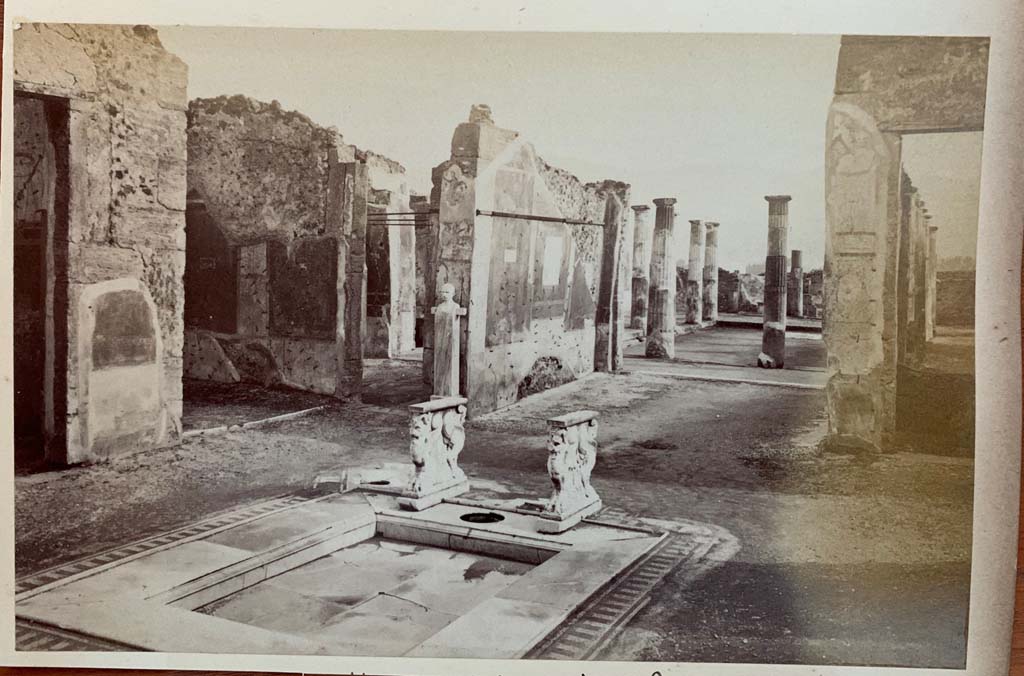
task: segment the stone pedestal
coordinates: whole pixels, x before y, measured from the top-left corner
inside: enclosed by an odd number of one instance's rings
[[[797,317],[803,317],[803,285],[802,252],[799,250],[791,250],[790,270],[787,289],[787,312],[788,316]]]
[[[706,230],[703,275],[703,287],[702,318],[703,322],[716,323],[718,318],[718,283],[719,271],[717,261],[717,245],[719,224],[715,222],[705,222]]]
[[[632,268],[632,301],[630,327],[636,329],[646,330],[647,324],[649,284],[649,269],[651,257],[651,242],[653,234],[653,226],[648,223],[648,213],[651,208],[647,205],[635,205],[631,207],[634,212],[634,238]]]
[[[769,204],[768,233],[768,247],[765,269],[764,300],[764,314],[762,350],[758,358],[758,365],[765,368],[783,368],[785,359],[785,345],[787,294],[787,262],[786,258],[788,231],[788,204],[791,199],[788,195],[765,196]]]
[[[685,321],[689,324],[700,324],[702,320],[704,250],[705,246],[706,230],[704,222],[699,220],[690,220],[690,245],[687,272],[687,279],[685,305],[686,311]]]
[[[399,499],[400,506],[404,509],[420,511],[468,491],[469,484],[465,474],[458,464],[458,457],[464,445],[465,439],[465,423],[467,398],[459,397],[445,397],[410,406],[410,451],[415,471],[415,475],[412,482]]]
[[[542,533],[560,533],[576,525],[583,519],[599,511],[602,507],[601,499],[591,485],[591,473],[596,463],[597,447],[597,411],[582,410],[547,420],[549,433],[547,469],[553,485],[553,493],[538,521],[538,531]]]
[[[654,200],[656,207],[656,215],[652,246],[647,330],[645,356],[657,358],[674,358],[675,321],[675,299],[676,273],[673,258],[673,238],[675,198],[660,198]]]
[[[442,302],[431,310],[433,321],[433,397],[459,397],[460,369],[460,319],[467,314],[465,309],[459,306],[454,300],[455,290],[453,284],[447,283],[441,287]]]

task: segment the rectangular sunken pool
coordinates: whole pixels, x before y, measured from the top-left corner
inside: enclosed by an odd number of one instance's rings
[[[522,657],[556,630],[570,615],[665,540],[663,533],[586,521],[556,536],[537,532],[535,517],[484,505],[443,503],[420,512],[401,511],[396,496],[358,490],[309,498],[297,497],[212,518],[65,567],[66,573],[40,575],[37,584],[24,585],[16,596],[17,620],[141,650],[176,652],[506,658]]]
[[[484,555],[447,550],[432,546],[405,543],[375,536],[197,609],[204,614],[321,642],[327,641],[353,655],[396,655],[413,648],[488,598],[499,593],[535,566]]]

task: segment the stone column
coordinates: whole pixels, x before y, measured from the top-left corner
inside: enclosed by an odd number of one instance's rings
[[[798,250],[791,250],[791,265],[789,277],[789,283],[787,291],[787,312],[788,316],[797,317],[803,317],[803,282],[802,259],[802,251]]]
[[[706,231],[705,224],[699,220],[690,220],[690,246],[687,273],[686,300],[686,314],[685,321],[689,324],[700,324],[702,320],[702,295],[704,256],[706,237]]]
[[[920,360],[924,358],[924,349],[926,337],[926,323],[927,279],[926,268],[928,240],[928,212],[924,200],[918,197],[914,237],[914,253],[913,262],[914,284],[914,298],[912,322],[913,330],[912,338],[913,342],[912,350],[915,360]]]
[[[660,198],[654,200],[656,207],[656,214],[651,253],[647,332],[645,353],[646,357],[663,358],[674,358],[675,319],[675,297],[676,275],[673,253],[674,206],[676,198]]]
[[[651,255],[651,242],[653,234],[653,226],[649,225],[647,216],[650,209],[649,205],[634,205],[634,233],[631,317],[630,327],[646,331],[648,308],[649,278],[649,270]]]
[[[622,357],[622,342],[620,338],[624,325],[623,318],[619,316],[615,293],[618,282],[616,277],[619,267],[620,246],[623,228],[622,203],[615,194],[609,194],[606,199],[601,273],[595,319],[596,331],[594,362],[594,371],[616,371],[621,369]]]
[[[786,259],[788,228],[788,204],[791,199],[788,195],[765,196],[769,204],[768,233],[768,247],[765,269],[764,302],[764,316],[762,350],[758,358],[759,366],[767,368],[783,368],[785,359],[785,342],[787,297],[786,278]]]
[[[703,274],[703,307],[702,316],[703,320],[713,323],[718,320],[718,284],[719,272],[717,262],[717,245],[719,222],[706,222],[706,233]]]
[[[930,224],[931,216],[927,215],[926,220],[928,231],[928,251],[926,261],[926,290],[925,327],[925,338],[928,342],[933,339],[935,334],[937,278],[937,257],[936,240],[938,227]]]

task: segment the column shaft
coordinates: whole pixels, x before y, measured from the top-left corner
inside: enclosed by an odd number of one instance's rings
[[[702,316],[704,252],[706,241],[706,226],[701,220],[691,220],[689,260],[687,269],[686,302],[686,324],[701,324]]]
[[[787,267],[788,209],[789,196],[766,196],[769,206],[768,229],[768,246],[765,269],[764,304],[764,315],[762,351],[758,359],[759,366],[770,368],[783,368],[785,359],[785,346],[787,291],[786,271]]]
[[[703,310],[702,317],[704,321],[717,322],[718,316],[718,283],[719,271],[717,261],[717,248],[719,224],[714,222],[707,222],[706,230],[703,275]]]
[[[636,205],[632,207],[634,214],[634,237],[632,269],[632,301],[630,321],[630,328],[643,330],[646,334],[648,308],[649,280],[649,269],[651,258],[651,246],[653,234],[653,226],[648,221],[648,213],[650,209],[647,205]]]
[[[645,353],[647,357],[674,357],[675,320],[675,299],[676,273],[673,259],[674,198],[655,199],[656,215],[652,246],[646,346]]]

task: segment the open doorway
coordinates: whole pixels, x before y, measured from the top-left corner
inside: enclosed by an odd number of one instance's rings
[[[17,472],[32,471],[63,455],[65,432],[59,422],[65,418],[66,400],[66,367],[60,366],[67,363],[67,306],[66,267],[68,196],[68,107],[67,100],[16,92],[14,98],[14,281],[13,285],[15,465]]]

